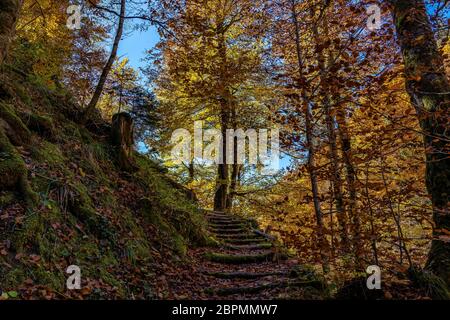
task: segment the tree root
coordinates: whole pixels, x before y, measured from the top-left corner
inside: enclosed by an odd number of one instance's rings
[[[38,201],[38,196],[32,189],[28,181],[28,172],[25,163],[2,129],[0,127],[0,175],[2,179],[2,183],[0,185],[0,189],[5,190],[11,190],[18,191],[26,202],[28,206],[34,206]]]

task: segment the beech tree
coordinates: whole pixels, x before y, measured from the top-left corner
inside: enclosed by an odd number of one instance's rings
[[[427,266],[450,285],[450,243],[449,239],[450,219],[449,203],[450,177],[450,158],[448,157],[449,147],[448,122],[450,102],[450,85],[445,70],[443,59],[438,49],[436,42],[423,0],[395,0],[390,1],[398,38],[401,48],[405,69],[406,89],[416,110],[424,138],[426,153],[426,184],[433,203],[434,235]]]
[[[214,192],[214,206],[216,210],[225,210],[232,204],[240,169],[236,161],[231,166],[228,162],[226,152],[227,137],[226,130],[240,127],[253,128],[260,127],[267,111],[262,111],[260,116],[254,117],[258,110],[264,110],[259,95],[264,96],[267,92],[259,93],[254,89],[260,81],[262,47],[260,43],[264,18],[262,14],[263,2],[256,5],[248,1],[193,1],[186,3],[180,1],[164,1],[158,11],[158,20],[167,21],[168,28],[160,30],[164,36],[158,46],[161,53],[157,63],[162,65],[160,74],[156,81],[158,85],[157,94],[164,103],[161,111],[165,114],[169,128],[192,128],[193,124],[192,118],[202,120],[208,120],[208,127],[220,130],[222,134],[223,158],[217,166],[216,186]]]

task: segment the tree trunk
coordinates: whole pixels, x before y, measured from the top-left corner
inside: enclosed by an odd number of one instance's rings
[[[235,162],[232,167],[230,189],[227,201],[228,201],[227,206],[228,210],[232,210],[234,197],[237,191],[238,185],[238,178],[240,174],[240,170],[242,165],[236,163],[237,161],[237,138],[235,138],[234,147],[234,156]]]
[[[428,18],[423,0],[391,0],[392,10],[398,38],[401,48],[405,67],[406,89],[417,112],[421,128],[423,132],[426,151],[426,185],[432,200],[433,208],[434,236],[427,264],[428,268],[450,285],[450,243],[448,239],[450,224],[449,208],[450,172],[448,125],[448,110],[450,102],[450,85],[446,76],[442,57],[438,50],[432,29]]]
[[[220,107],[220,115],[222,138],[222,163],[218,164],[218,169],[217,188],[214,200],[214,210],[219,211],[223,211],[227,209],[229,190],[229,167],[227,163],[227,152],[226,148],[227,140],[227,136],[226,131],[230,123],[230,109],[232,99],[227,82],[227,65],[228,61],[227,56],[227,50],[225,36],[221,28],[218,28],[219,32],[217,33],[218,45],[218,55],[221,64],[220,69],[221,88]],[[218,23],[219,27],[223,23]]]
[[[187,182],[191,183],[193,182],[195,178],[195,173],[194,160],[193,158],[189,165],[188,169],[189,177],[189,181]]]
[[[368,186],[369,180],[369,162],[366,162],[365,179],[365,194],[367,202],[367,206],[369,210],[371,239],[371,245],[374,258],[373,263],[374,261],[375,265],[379,265],[377,242],[378,235],[377,235],[374,223],[374,214],[371,202],[370,197]]]
[[[346,170],[346,181],[349,194],[349,198],[347,212],[350,219],[352,242],[355,258],[355,263],[358,269],[361,265],[362,249],[361,232],[361,224],[359,215],[357,211],[357,195],[355,182],[356,180],[356,172],[353,165],[351,145],[351,141],[348,132],[345,113],[344,109],[338,109],[336,119],[338,126],[338,133],[341,144],[341,149]]]
[[[241,165],[238,164],[238,155],[237,153],[238,141],[237,137],[234,137],[233,142],[233,157],[234,157],[231,174],[229,192],[227,200],[227,209],[231,211],[233,207],[233,202],[235,194],[237,190],[238,182],[238,178]],[[237,115],[235,106],[233,105],[231,112],[231,121],[233,125],[234,130],[237,130]]]
[[[298,62],[299,84],[302,90],[301,95],[303,106],[303,110],[305,117],[305,126],[308,154],[307,161],[307,167],[310,178],[312,192],[317,226],[317,235],[322,263],[322,267],[325,273],[329,271],[329,261],[327,254],[328,248],[328,244],[324,234],[323,215],[319,198],[317,175],[315,168],[315,152],[313,134],[313,123],[312,114],[310,108],[310,100],[308,96],[303,68],[303,63],[302,52],[300,44],[300,33],[295,0],[291,0],[291,12],[295,30],[297,62]]]
[[[99,81],[97,85],[94,93],[90,102],[86,108],[85,113],[85,120],[89,119],[95,109],[103,91],[105,84],[114,62],[116,58],[118,49],[119,43],[122,37],[125,17],[126,7],[126,0],[121,0],[121,5],[119,21],[111,52],[107,62],[102,71]]]
[[[214,201],[214,211],[223,211],[227,209],[227,201],[229,189],[229,166],[227,165],[226,144],[227,142],[226,131],[229,121],[228,112],[226,104],[226,100],[222,104],[221,120],[222,134],[222,159],[223,159],[222,163],[218,164],[218,169],[217,188]]]
[[[134,134],[133,121],[131,117],[128,113],[122,112],[114,115],[112,119],[112,144],[117,148],[118,156],[118,163],[120,168],[125,171],[130,172],[136,171],[137,167],[133,159]]]
[[[2,0],[0,4],[0,66],[4,62],[8,55],[9,48],[11,40],[14,34],[17,21],[18,21],[20,10],[23,4],[23,0]]]
[[[331,166],[331,181],[332,183],[336,209],[336,216],[338,221],[339,231],[341,242],[339,246],[342,252],[348,252],[350,248],[349,244],[347,228],[347,218],[344,205],[342,189],[342,180],[340,174],[339,161],[336,138],[335,123],[334,117],[332,115],[332,108],[330,94],[329,96],[330,89],[327,84],[327,68],[324,55],[320,47],[320,36],[318,26],[314,24],[313,29],[314,36],[316,43],[316,50],[319,69],[320,81],[320,91],[323,98],[323,106],[329,143],[329,155]],[[328,27],[326,22],[324,22],[324,33],[327,38],[328,36]]]

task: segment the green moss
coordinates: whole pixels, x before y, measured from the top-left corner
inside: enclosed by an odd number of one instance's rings
[[[150,261],[153,259],[152,258],[150,254],[150,250],[148,244],[144,241],[136,239],[137,240],[131,240],[131,239],[126,242],[125,247],[125,253],[128,260],[131,264],[136,265],[137,265],[138,262],[143,261]]]
[[[109,185],[111,180],[108,175],[108,171],[103,168],[113,168],[114,166],[109,156],[109,151],[107,147],[102,143],[94,142],[94,143],[82,145],[82,151],[79,156],[80,156],[80,160],[79,164],[83,171],[91,174],[95,176],[97,180],[97,183],[100,183],[104,185]]]
[[[15,81],[13,85],[14,85],[15,94],[17,95],[24,104],[28,106],[32,106],[33,103],[31,98],[30,95],[25,87],[16,81]]]
[[[173,245],[176,253],[182,256],[186,255],[187,251],[187,246],[186,241],[180,234],[176,234],[176,232],[173,236]]]
[[[110,149],[106,145],[102,143],[95,142],[89,145],[88,144],[88,149],[92,154],[95,159],[99,162],[110,162]]]
[[[59,256],[60,251],[56,249],[58,237],[51,225],[55,223],[62,223],[62,218],[57,206],[54,202],[47,202],[45,208],[39,211],[29,211],[25,218],[22,226],[14,235],[14,244],[17,252],[26,252],[27,247],[34,247],[37,253],[48,260],[52,260],[55,257]]]
[[[101,239],[106,239],[114,242],[116,239],[116,235],[115,231],[113,227],[108,220],[108,219],[100,215],[86,203],[80,203],[75,204],[71,209],[72,214],[78,218],[82,222],[86,225],[89,231],[97,237]]]
[[[210,247],[218,247],[222,244],[214,238],[210,236],[207,236],[205,240],[205,246]]]
[[[12,106],[7,104],[3,102],[0,102],[0,118],[7,122],[12,129],[12,132],[10,132],[10,138],[15,145],[28,144],[31,139],[31,133],[29,130],[21,120],[16,114]]]
[[[2,183],[3,187],[8,187],[17,186],[22,175],[26,174],[26,169],[25,164],[20,156],[14,147],[9,141],[8,137],[0,129],[0,174],[2,177]]]
[[[201,211],[197,208],[195,203],[188,199],[185,190],[177,189],[169,179],[165,175],[161,173],[158,165],[149,159],[143,156],[136,156],[137,163],[141,169],[135,176],[135,178],[142,181],[149,189],[153,191],[152,198],[147,199],[151,203],[146,210],[150,215],[153,211],[155,216],[165,212],[165,221],[170,225],[181,235],[192,244],[197,245],[205,245],[207,241],[206,238],[206,221]]]
[[[2,194],[0,194],[0,208],[4,207],[14,202],[15,198],[14,194],[10,192],[6,192]]]
[[[67,164],[67,160],[61,152],[59,147],[56,145],[46,141],[42,141],[42,142],[36,145],[32,149],[32,156],[36,161],[46,163],[53,167],[60,167]]]
[[[83,142],[89,144],[90,144],[94,143],[94,140],[91,134],[87,129],[83,127],[79,127],[79,132],[81,136]]]
[[[88,261],[96,262],[100,260],[101,254],[100,250],[96,242],[90,237],[87,237],[84,239],[76,241],[72,254],[76,264],[80,266],[84,264]]]
[[[27,277],[26,273],[25,273],[24,269],[20,268],[15,268],[5,274],[4,277],[1,282],[2,284],[2,289],[10,289],[17,288],[18,284],[20,284],[24,282]]]
[[[273,253],[271,252],[249,255],[227,254],[213,252],[209,252],[204,254],[205,259],[213,262],[233,264],[239,264],[252,263],[270,261],[273,259]]]
[[[39,265],[32,269],[30,273],[31,274],[31,278],[35,280],[35,284],[45,286],[57,291],[61,291],[65,290],[65,286],[66,282],[65,274],[61,271],[55,270],[48,270],[45,266]]]
[[[41,115],[37,114],[33,112],[34,113],[28,113],[21,115],[28,128],[42,136],[48,139],[52,139],[57,138],[57,133],[53,121],[49,116]]]
[[[82,137],[80,131],[79,126],[77,125],[73,122],[69,120],[66,120],[66,122],[62,130],[64,131],[62,133],[63,137],[67,140],[72,140],[81,141],[82,139]]]
[[[30,186],[27,179],[27,169],[23,160],[2,130],[0,128],[0,175],[2,178],[2,184],[0,185],[0,189],[11,189],[20,191],[22,196],[29,206],[31,206],[37,202],[37,196],[33,191]]]

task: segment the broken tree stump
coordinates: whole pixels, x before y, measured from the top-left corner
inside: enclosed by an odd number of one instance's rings
[[[134,130],[133,121],[131,115],[125,112],[121,112],[114,115],[112,119],[112,131],[111,135],[112,141],[113,146],[117,148],[118,154],[117,156],[119,167],[123,170],[127,172],[133,172],[137,170],[137,167],[133,159],[134,145]]]

